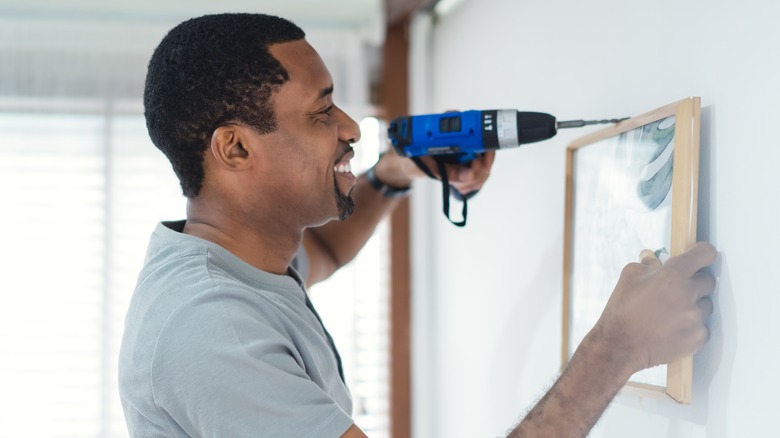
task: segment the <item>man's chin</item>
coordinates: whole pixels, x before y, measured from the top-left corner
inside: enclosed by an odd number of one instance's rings
[[[338,214],[338,219],[342,221],[346,219],[351,216],[353,212],[355,207],[355,203],[351,195],[354,186],[350,189],[348,194],[343,194],[340,190],[338,185],[334,180],[334,187],[335,197]]]
[[[338,205],[338,219],[342,221],[346,219],[351,216],[354,211],[355,204],[353,199],[350,197],[339,197],[337,207]]]

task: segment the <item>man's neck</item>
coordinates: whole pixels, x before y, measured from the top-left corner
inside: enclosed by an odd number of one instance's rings
[[[267,272],[280,275],[286,275],[290,264],[300,245],[304,230],[286,229],[280,229],[280,221],[259,219],[251,224],[239,215],[224,214],[221,209],[213,208],[204,208],[196,202],[189,200],[187,210],[187,219],[183,232],[209,241],[221,246],[252,266]]]

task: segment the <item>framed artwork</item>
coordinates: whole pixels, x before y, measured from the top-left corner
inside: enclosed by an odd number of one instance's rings
[[[696,241],[697,200],[700,122],[700,97],[690,97],[597,131],[573,141],[567,148],[565,230],[564,236],[563,335],[562,362],[565,366],[584,337],[597,321],[625,265],[637,260],[642,249],[653,249],[662,260],[683,252]],[[632,376],[628,385],[664,394],[681,403],[691,403],[692,360],[690,356],[676,362],[641,371]]]

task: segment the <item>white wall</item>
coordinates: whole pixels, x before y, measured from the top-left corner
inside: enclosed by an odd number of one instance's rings
[[[780,211],[780,142],[771,129],[780,121],[780,25],[780,3],[769,0],[659,0],[644,2],[617,0],[468,0],[433,25],[416,25],[412,34],[415,53],[413,110],[418,111],[505,108],[549,112],[561,120],[633,116],[691,95],[702,96],[699,236],[716,244],[721,256],[715,267],[719,279],[709,344],[695,357],[694,403],[688,406],[626,393],[620,394],[591,435],[597,437],[717,437],[776,436],[780,359],[776,338],[780,330],[780,289],[776,280],[775,255],[780,239],[776,224]],[[432,183],[418,190],[413,199],[415,374],[415,436],[469,437],[503,435],[553,381],[559,364],[565,145],[588,130],[564,132],[549,141],[499,153],[489,184],[470,205],[469,225],[463,230],[449,225],[441,214],[437,186]]]

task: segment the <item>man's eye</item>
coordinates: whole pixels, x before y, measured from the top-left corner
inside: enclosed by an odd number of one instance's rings
[[[330,115],[330,114],[334,107],[334,105],[332,105],[326,108],[326,109],[322,111],[323,114]]]

